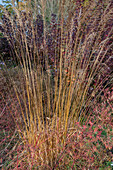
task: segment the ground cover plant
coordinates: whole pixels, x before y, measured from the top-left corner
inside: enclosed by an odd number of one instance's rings
[[[1,6],[1,31],[3,36],[7,38],[11,50],[10,55],[10,59],[13,64],[9,65],[3,55],[1,57],[0,82],[1,84],[0,95],[0,127],[1,143],[0,141],[1,151],[1,168],[4,169],[79,169],[111,169],[113,153],[112,140],[113,142],[113,121],[112,123],[113,110],[112,106],[113,102],[113,61],[112,53],[113,43],[113,22],[112,18],[113,14],[112,10],[113,6],[112,1],[103,0],[91,1],[86,0],[82,1],[53,0],[41,1],[31,1],[13,2],[9,9]]]

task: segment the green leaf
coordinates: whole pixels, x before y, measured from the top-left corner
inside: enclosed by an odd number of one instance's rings
[[[83,4],[84,8],[85,7],[88,5],[89,5],[89,0],[85,0]]]
[[[107,137],[107,134],[105,130],[103,130],[101,134],[103,136]]]
[[[8,4],[12,2],[9,0],[3,0],[3,4],[4,3]]]

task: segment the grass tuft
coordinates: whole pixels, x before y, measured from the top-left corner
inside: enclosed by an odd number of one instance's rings
[[[57,6],[55,0],[41,1],[29,1],[26,3],[15,5],[12,1],[12,7],[13,11],[9,13],[3,6],[1,7],[2,13],[1,24],[3,36],[7,38],[10,46],[12,57],[17,67],[9,68],[3,57],[0,59],[5,62],[3,67],[0,71],[2,87],[0,91],[1,112],[0,116],[2,121],[2,139],[1,144],[3,151],[1,155],[3,158],[1,167],[15,169],[46,169],[70,169],[97,168],[110,167],[112,151],[112,124],[111,120],[112,112],[112,82],[113,78],[112,65],[112,51],[113,45],[112,41],[113,37],[113,28],[111,24],[112,10],[112,1],[105,0],[100,3],[100,0],[96,1],[83,1],[85,2],[76,1],[58,0]],[[14,120],[12,124],[8,121]]]

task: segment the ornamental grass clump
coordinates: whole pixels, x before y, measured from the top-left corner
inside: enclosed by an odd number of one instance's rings
[[[12,143],[9,142],[8,146],[10,145],[8,153],[2,154],[3,159],[2,164],[3,168],[31,169],[35,168],[40,169],[55,169],[78,168],[78,169],[87,167],[92,168],[102,166],[104,161],[100,152],[96,153],[91,152],[92,147],[97,152],[98,148],[103,149],[106,143],[101,135],[103,131],[103,122],[107,121],[104,115],[110,120],[111,113],[111,109],[106,109],[106,106],[101,105],[97,105],[99,99],[105,86],[110,87],[112,83],[112,46],[113,48],[112,37],[113,29],[111,24],[112,10],[112,2],[104,1],[100,3],[100,0],[96,1],[90,1],[86,2],[59,0],[57,4],[53,1],[30,1],[23,3],[24,10],[21,10],[22,7],[20,3],[16,6],[12,1],[12,13],[2,7],[3,14],[1,20],[1,25],[3,34],[7,39],[11,49],[13,60],[15,60],[16,65],[14,74],[6,66],[5,71],[8,75],[6,81],[7,90],[1,90],[2,99],[4,99],[5,107],[9,107],[8,113],[14,121],[12,126],[10,125],[11,131],[14,126],[15,132],[11,139]],[[111,131],[112,123],[108,129],[110,136],[106,131],[106,140],[111,141]],[[1,116],[4,120],[6,111],[3,105]],[[106,152],[105,153],[105,158],[108,162]],[[1,73],[5,75],[4,71],[0,70]],[[2,126],[2,131],[7,127]],[[108,149],[111,150],[111,142]],[[2,144],[6,140],[2,139]],[[105,144],[101,146],[101,141]],[[96,113],[100,116],[95,117]],[[6,132],[4,137],[7,138]],[[100,165],[97,160],[101,161]],[[100,109],[98,114],[97,109]],[[108,158],[112,159],[109,155]],[[8,125],[7,119],[5,119]],[[104,106],[105,108],[101,110]]]

